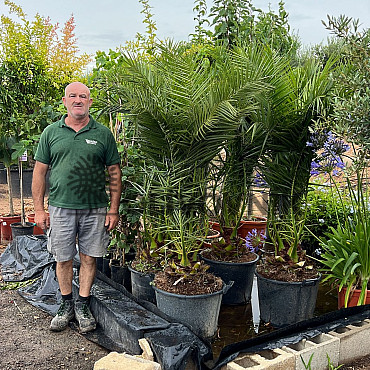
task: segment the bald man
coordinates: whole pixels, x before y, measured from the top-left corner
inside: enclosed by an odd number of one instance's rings
[[[89,298],[96,271],[96,258],[105,255],[109,240],[109,231],[115,228],[119,218],[118,213],[121,191],[121,180],[120,159],[114,138],[110,130],[93,119],[89,114],[89,109],[92,103],[89,88],[81,82],[73,82],[66,87],[63,102],[67,112],[60,120],[48,126],[42,133],[35,157],[36,162],[33,173],[32,193],[35,211],[35,221],[38,226],[47,231],[49,252],[53,254],[56,261],[56,274],[62,298],[61,304],[56,315],[51,322],[50,331],[63,331],[70,321],[76,316],[81,334],[96,329],[96,322],[89,308]],[[78,252],[80,258],[79,281],[79,293],[75,300],[72,295],[73,259]],[[44,210],[44,202],[46,183],[46,174],[50,167],[48,207],[50,218]],[[109,177],[109,197],[106,191],[106,169]]]

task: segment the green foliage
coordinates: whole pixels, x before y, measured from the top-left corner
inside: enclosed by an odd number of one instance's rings
[[[131,55],[123,55],[123,63],[109,77],[116,82],[110,85],[108,90],[113,110],[130,111],[137,123],[140,148],[145,157],[146,181],[143,187],[144,217],[146,237],[149,243],[159,245],[163,242],[168,250],[176,250],[181,264],[188,265],[191,259],[190,255],[199,248],[199,238],[205,238],[207,225],[206,217],[207,178],[209,174],[209,164],[227,140],[233,138],[242,118],[254,108],[254,99],[266,85],[260,81],[249,79],[247,74],[243,74],[241,67],[223,48],[218,51],[222,63],[214,63],[210,65],[206,59],[199,60],[199,56],[188,52],[184,46],[170,44],[160,47],[161,53],[149,62],[138,59]]]
[[[346,179],[346,188],[340,188],[335,182],[334,185],[341,201],[343,198],[343,192],[349,199],[351,209],[343,223],[339,223],[336,228],[331,227],[329,232],[320,241],[323,251],[320,260],[324,267],[322,268],[326,275],[323,281],[328,281],[333,284],[339,286],[339,291],[344,287],[347,289],[345,297],[345,307],[347,305],[351,289],[361,289],[358,305],[364,304],[366,297],[366,292],[369,286],[370,276],[370,257],[369,253],[370,233],[370,224],[369,193],[367,190],[367,185],[364,181],[364,173],[357,170],[355,179],[348,177]]]
[[[296,58],[297,51],[300,45],[297,37],[290,34],[290,27],[288,21],[288,14],[285,10],[283,1],[279,1],[279,10],[277,15],[271,9],[267,13],[253,6],[252,1],[248,0],[215,0],[209,16],[213,19],[212,24],[214,27],[214,38],[220,41],[228,47],[239,45],[248,45],[251,43],[255,43],[266,46],[282,55],[289,56],[292,60]]]
[[[217,218],[223,231],[226,226],[234,229],[231,237],[235,237],[239,223],[245,211],[248,202],[249,190],[259,159],[265,151],[267,139],[269,134],[259,116],[257,108],[250,111],[246,116],[242,118],[231,139],[226,142],[223,149],[211,163],[212,168],[211,179],[213,183],[212,190],[212,197],[213,203],[212,216]],[[235,64],[239,65],[246,81],[257,81],[263,79],[266,84],[266,91],[256,96],[256,107],[264,101],[265,97],[264,93],[268,92],[279,74],[285,70],[287,63],[286,59],[280,57],[275,53],[260,46],[251,46],[247,48],[237,48],[231,53]]]
[[[140,207],[140,201],[139,197],[140,193],[138,186],[143,184],[142,172],[140,171],[143,161],[138,145],[135,139],[136,126],[131,120],[125,119],[123,115],[118,114],[117,117],[119,135],[118,136],[118,149],[121,157],[122,177],[122,189],[119,210],[120,219],[119,224],[116,229],[112,231],[112,238],[110,244],[110,249],[115,251],[119,260],[123,263],[125,259],[124,253],[135,252],[137,249],[137,245],[141,240],[140,230],[142,213]]]
[[[126,42],[125,46],[121,49],[129,52],[136,55],[138,57],[146,59],[149,58],[157,52],[156,47],[156,33],[157,29],[155,21],[153,19],[152,8],[149,4],[149,0],[139,0],[143,7],[141,12],[144,16],[143,22],[146,27],[146,31],[144,35],[139,33],[136,34],[135,40]]]
[[[0,290],[16,290],[20,288],[26,287],[33,284],[38,278],[34,279],[28,280],[27,281],[17,282],[3,282],[3,280],[0,284]]]
[[[343,197],[340,199],[336,191],[328,184],[324,185],[320,184],[314,184],[309,190],[306,201],[306,225],[309,230],[310,231],[305,233],[302,239],[302,244],[309,255],[314,255],[319,246],[318,238],[322,238],[330,229],[332,227],[336,228],[338,224],[343,224],[350,209],[349,201]]]
[[[307,193],[310,176],[311,164],[314,154],[311,148],[307,146],[312,131],[319,121],[323,121],[330,112],[331,96],[334,86],[332,75],[334,61],[330,60],[323,68],[320,63],[313,60],[308,60],[301,66],[294,68],[288,68],[280,74],[278,79],[274,83],[275,88],[261,109],[260,114],[265,126],[265,130],[269,133],[266,145],[267,149],[261,160],[259,168],[270,189],[269,208],[269,236],[273,240],[278,251],[289,247],[289,254],[296,263],[297,260],[297,248],[303,235],[303,227],[305,216],[302,206]]]
[[[195,32],[196,33],[188,35],[192,37],[192,42],[195,44],[201,44],[206,43],[212,39],[212,31],[204,29],[204,25],[209,25],[210,23],[208,19],[206,19],[207,11],[207,4],[206,0],[195,0],[194,5],[193,12],[196,12],[196,17],[193,19],[196,21]]]
[[[301,354],[300,356],[301,360],[305,369],[310,370],[312,369],[312,362],[314,355],[314,353],[312,353],[307,364],[305,362]],[[340,368],[345,365],[342,364],[338,366],[333,365],[330,358],[328,354],[326,354],[327,358],[327,364],[328,362],[327,369],[330,370],[336,370],[340,369]]]
[[[337,18],[333,17],[328,17],[327,23],[323,22],[327,29],[337,36],[344,43],[343,52],[344,63],[345,68],[338,78],[339,84],[342,88],[337,100],[334,113],[335,131],[350,141],[360,146],[361,154],[359,161],[369,157],[370,141],[370,132],[368,128],[370,119],[370,90],[368,82],[370,78],[369,59],[370,61],[370,31],[368,28],[361,31],[359,21],[342,15]]]

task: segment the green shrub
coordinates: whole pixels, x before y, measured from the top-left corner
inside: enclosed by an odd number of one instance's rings
[[[350,212],[349,199],[340,199],[338,193],[328,185],[317,184],[308,192],[307,199],[307,204],[306,225],[309,230],[306,231],[302,241],[302,245],[309,255],[315,256],[320,253],[319,241],[315,238],[322,238],[331,227],[337,228],[338,222],[344,223],[346,217]]]

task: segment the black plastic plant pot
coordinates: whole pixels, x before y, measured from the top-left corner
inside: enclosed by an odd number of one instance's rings
[[[108,277],[109,278],[111,278],[111,272],[110,263],[111,255],[107,254],[109,255],[103,256],[102,265],[102,273]]]
[[[260,318],[264,323],[269,323],[274,327],[279,328],[312,318],[314,313],[321,275],[315,279],[311,279],[300,282],[286,282],[265,278],[256,272],[258,288]]]
[[[156,302],[156,296],[152,284],[154,277],[154,273],[143,273],[136,270],[129,266],[129,268],[131,275],[131,283],[132,293],[134,297],[145,300],[151,302],[155,304]]]
[[[28,235],[33,235],[34,225],[34,223],[29,222],[25,222],[25,224],[23,226],[21,222],[17,222],[10,224],[10,225],[12,233],[12,238],[15,239],[15,237],[19,236]]]
[[[114,262],[112,260],[111,267],[111,279],[117,283],[123,285],[123,282],[125,274],[125,270],[127,270],[127,266],[123,266],[116,264],[112,263]]]
[[[170,293],[153,286],[155,292],[157,303],[157,307],[163,312],[177,321],[188,326],[196,335],[206,339],[210,339],[216,334],[219,315],[223,293],[228,289],[225,287],[220,291],[208,294],[196,295],[183,295]]]
[[[100,270],[98,271],[103,272],[103,257],[97,257],[96,260],[96,266],[97,270]]]
[[[227,293],[223,295],[222,304],[231,305],[240,305],[248,303],[251,298],[251,293],[256,266],[259,256],[255,253],[256,259],[250,262],[236,263],[211,260],[202,256],[201,257],[206,264],[210,266],[209,271],[220,277],[225,282],[233,281],[234,283]]]

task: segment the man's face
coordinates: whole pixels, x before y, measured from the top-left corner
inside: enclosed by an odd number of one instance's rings
[[[75,119],[80,120],[86,117],[89,113],[89,109],[92,103],[92,99],[90,99],[90,93],[88,88],[84,84],[80,83],[73,83],[68,86],[66,90],[65,97],[63,97],[63,102],[67,110],[68,115]]]

